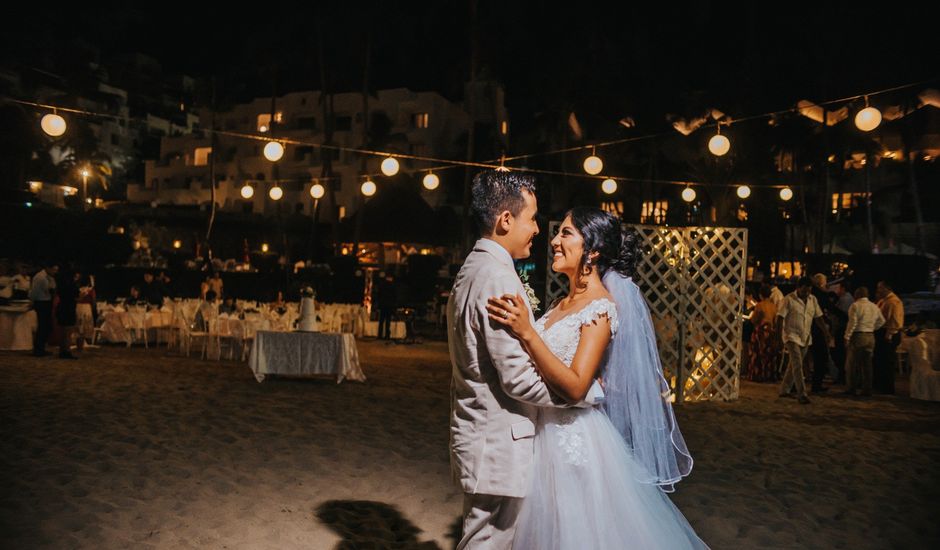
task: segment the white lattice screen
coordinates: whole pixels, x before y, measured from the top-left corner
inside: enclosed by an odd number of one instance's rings
[[[736,228],[704,227],[673,228],[645,225],[631,225],[638,233],[646,253],[638,267],[635,281],[644,293],[651,312],[664,371],[679,401],[730,400],[738,397],[742,330],[741,314],[744,297],[747,250],[747,229]],[[552,255],[549,249],[546,288],[546,304],[568,293],[567,280],[549,269]],[[556,235],[560,222],[550,222],[550,236]]]

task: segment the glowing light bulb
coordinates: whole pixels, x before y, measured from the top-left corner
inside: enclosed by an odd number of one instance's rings
[[[423,179],[423,186],[428,190],[435,190],[439,186],[440,182],[439,177],[434,174],[429,172]]]
[[[52,137],[58,137],[64,134],[67,128],[67,125],[64,119],[59,115],[54,113],[50,113],[42,117],[41,122],[41,127],[46,134]]]
[[[373,196],[377,190],[377,186],[371,179],[364,182],[361,187],[361,191],[364,196],[369,197]]]
[[[393,157],[387,157],[382,161],[381,165],[381,169],[382,173],[386,176],[392,176],[396,175],[399,171],[400,167],[398,160]]]
[[[781,189],[779,193],[780,198],[784,201],[790,201],[793,197],[793,190],[788,187],[784,187],[786,188]]]
[[[709,140],[708,147],[710,152],[716,156],[722,156],[728,153],[730,149],[730,140],[725,136],[717,134]]]
[[[751,194],[751,190],[749,186],[745,185],[740,185],[737,189],[737,196],[742,199],[747,199]]]
[[[690,203],[695,200],[697,195],[695,190],[690,187],[686,187],[682,192],[681,196],[684,201]]]
[[[612,194],[617,191],[618,186],[616,181],[610,178],[606,178],[602,183],[601,188],[604,193],[608,194]]]
[[[278,186],[273,186],[269,191],[269,196],[272,200],[276,201],[280,200],[283,196],[283,189]]]
[[[249,199],[253,197],[254,193],[254,188],[251,186],[246,184],[241,188],[240,192],[241,196],[245,199]]]
[[[325,189],[323,185],[316,183],[310,189],[310,194],[312,198],[317,199],[322,198],[325,194]]]
[[[282,158],[284,154],[284,147],[280,142],[271,141],[266,144],[264,148],[264,155],[266,159],[272,162],[276,162]]]
[[[600,173],[603,169],[603,162],[600,158],[593,154],[584,160],[583,165],[585,172],[591,175],[596,175]]]
[[[855,121],[856,127],[865,132],[871,131],[878,127],[882,120],[882,114],[877,108],[869,106],[861,110],[856,114]]]

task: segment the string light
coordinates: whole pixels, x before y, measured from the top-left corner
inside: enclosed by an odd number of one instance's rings
[[[324,186],[316,182],[310,189],[310,193],[311,197],[318,200],[322,198],[325,194],[325,190]]]
[[[281,143],[274,141],[270,141],[265,145],[264,150],[264,155],[266,159],[272,162],[277,162],[283,157],[284,153],[284,147]]]
[[[399,172],[400,168],[399,162],[396,158],[389,156],[382,161],[381,166],[381,170],[384,175],[390,177],[395,175]]]
[[[598,175],[603,169],[603,163],[601,159],[596,156],[596,149],[592,148],[592,154],[585,159],[583,163],[584,171],[590,175]]]
[[[790,201],[793,197],[793,190],[789,187],[785,187],[779,191],[779,197],[784,201]]]
[[[742,199],[747,199],[751,194],[751,190],[749,186],[745,185],[739,185],[736,192],[738,197]]]
[[[423,186],[428,190],[433,191],[439,186],[440,182],[439,177],[432,172],[428,172],[423,179]]]
[[[682,191],[681,196],[685,202],[690,203],[695,200],[697,195],[695,190],[690,187],[687,187]]]
[[[375,183],[371,179],[367,179],[361,186],[361,191],[364,196],[369,197],[373,196],[377,192],[377,187]]]
[[[602,183],[601,188],[604,193],[608,194],[612,194],[616,191],[618,186],[616,181],[610,178],[606,178]]]
[[[41,127],[46,134],[52,137],[58,137],[64,134],[67,128],[67,125],[63,117],[59,116],[56,111],[52,113],[47,114],[41,118]]]
[[[269,196],[272,200],[276,201],[280,200],[283,196],[283,190],[280,186],[276,185],[269,190]]]
[[[868,105],[868,98],[866,95],[865,100],[866,107],[859,111],[855,117],[855,124],[857,128],[863,131],[868,132],[873,130],[879,126],[882,120],[882,113],[876,108]]]
[[[586,149],[585,145],[512,157],[503,156],[498,167],[493,167],[493,161],[473,162],[400,154],[395,155],[396,157],[443,164],[435,168],[439,170],[463,166],[510,171],[505,165],[505,160],[516,160],[544,155],[557,154]],[[53,114],[60,119],[55,111],[60,110],[66,112],[99,117],[119,121],[127,121],[144,124],[142,120],[113,114],[88,111],[7,98],[9,101],[42,109],[54,110]],[[323,144],[289,139],[282,139],[271,149],[280,149],[282,157],[284,145],[289,144],[317,147],[332,150],[387,157],[389,153],[385,152]],[[838,104],[865,98],[875,96],[904,89],[931,84],[933,80],[929,79],[924,81],[914,82],[848,97],[819,102],[819,106]],[[592,145],[592,152],[598,147],[602,147],[649,139],[654,139],[673,133],[669,131],[609,141]],[[786,109],[736,118],[735,122],[742,122],[770,118],[794,112],[794,108],[790,107]],[[214,129],[209,131],[216,134],[245,139],[266,140],[256,135]],[[730,150],[730,141],[723,135],[720,140],[715,138],[721,135],[719,125],[717,135],[712,137],[708,145],[725,146]],[[518,170],[541,174],[573,176],[577,174],[555,172],[522,167]],[[880,111],[872,107],[864,116],[860,114],[855,118],[865,120],[867,116],[876,119],[880,117]],[[656,180],[652,183],[672,184],[678,185],[686,182]],[[619,178],[630,182],[632,178]],[[276,142],[268,141],[268,147]]]
[[[269,250],[269,246],[267,243],[263,243],[261,247],[261,251],[266,254]]]
[[[181,241],[179,240],[174,240],[173,243],[173,248],[176,249],[180,249],[182,245]]]
[[[251,185],[245,184],[240,191],[241,196],[245,199],[251,199],[254,194],[254,189]]]
[[[709,141],[708,148],[711,153],[716,156],[722,156],[728,153],[730,149],[730,142],[728,138],[720,134],[720,122],[717,127],[717,133]]]

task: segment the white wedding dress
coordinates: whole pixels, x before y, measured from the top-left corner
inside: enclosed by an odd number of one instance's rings
[[[681,513],[657,485],[637,482],[639,465],[635,462],[632,452],[603,411],[596,408],[541,408],[536,428],[534,457],[530,489],[522,505],[513,546],[516,550],[582,550],[707,548]],[[609,317],[612,332],[616,332],[619,325],[615,303],[605,298],[596,300],[581,310],[564,317],[545,329],[548,312],[536,322],[535,328],[553,353],[570,367],[580,341],[581,327],[605,315]]]

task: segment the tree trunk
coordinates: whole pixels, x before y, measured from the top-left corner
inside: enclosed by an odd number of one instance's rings
[[[471,55],[470,80],[466,100],[467,109],[470,119],[467,144],[466,160],[471,163],[474,158],[475,136],[475,85],[479,59],[479,51],[477,21],[477,0],[470,0],[470,43]],[[461,244],[464,252],[468,251],[471,245],[472,224],[470,213],[472,175],[471,169],[468,165],[465,169],[463,196],[463,207],[462,240]]]
[[[213,76],[212,85],[211,110],[212,112],[210,126],[210,143],[209,168],[210,190],[210,215],[207,227],[206,238],[206,243],[210,242],[213,227],[216,214],[216,193],[215,170],[215,162],[217,154],[218,141],[215,130],[216,124],[216,82]]]
[[[365,54],[363,76],[362,102],[363,106],[362,121],[362,147],[366,149],[369,141],[369,74],[371,54],[371,33],[367,30],[367,35],[365,47]],[[362,198],[359,200],[360,205],[356,214],[356,222],[354,232],[354,237],[353,250],[357,259],[361,235],[361,231],[364,215],[364,208],[366,201],[365,196],[360,193],[357,194]],[[363,174],[367,174],[368,162],[368,155],[362,155],[360,167]]]

